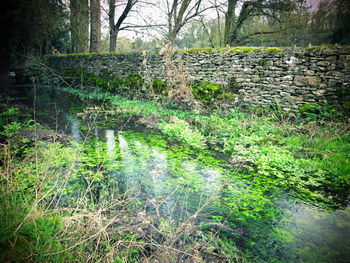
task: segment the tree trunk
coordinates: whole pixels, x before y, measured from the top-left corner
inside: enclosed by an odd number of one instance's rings
[[[111,52],[115,52],[116,48],[117,40],[117,38],[119,31],[116,31],[112,29],[110,33],[110,44],[109,51]]]
[[[227,11],[225,14],[225,23],[224,40],[224,44],[227,45],[232,45],[231,36],[235,22],[236,18],[235,13],[236,6],[237,4],[237,0],[229,0],[228,2],[228,6]]]
[[[237,44],[238,39],[241,27],[246,20],[251,14],[253,9],[257,9],[256,4],[261,2],[259,1],[255,2],[251,1],[248,1],[244,2],[239,14],[237,18],[235,15],[235,9],[237,4],[237,0],[229,0],[228,5],[228,9],[225,15],[225,44],[231,46],[233,46]]]
[[[109,19],[110,39],[110,52],[114,52],[116,48],[118,32],[121,30],[121,26],[123,22],[127,17],[129,13],[133,7],[138,1],[139,0],[128,0],[124,9],[117,22],[115,24],[115,0],[109,0]]]
[[[177,35],[176,32],[172,31],[171,33],[170,31],[167,37],[167,41],[169,45],[174,46],[174,43]]]
[[[101,41],[101,17],[100,4],[100,0],[90,0],[90,48],[90,52],[98,52],[100,51]]]
[[[115,30],[115,4],[116,0],[109,0],[109,14],[108,12],[109,20],[110,37],[109,50],[110,52],[114,52],[116,50],[117,34]]]
[[[89,42],[88,44],[89,36],[89,11],[88,0],[70,0],[70,16],[71,38],[71,48],[73,53],[84,53],[88,52]]]

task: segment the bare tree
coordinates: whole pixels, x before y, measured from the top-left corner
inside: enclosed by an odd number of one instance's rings
[[[192,19],[198,16],[207,10],[214,7],[212,5],[208,6],[204,6],[204,0],[164,0],[165,7],[165,11],[167,18],[167,25],[166,40],[171,44],[173,44],[177,36],[182,28],[186,24]]]
[[[108,7],[109,5],[108,15],[110,34],[110,46],[109,50],[113,53],[116,49],[117,39],[120,31],[127,30],[139,33],[144,33],[138,29],[147,29],[154,27],[164,27],[165,24],[154,23],[154,21],[150,21],[153,19],[148,19],[144,17],[145,13],[142,12],[143,7],[153,7],[157,5],[151,0],[124,0],[126,1],[118,0],[120,1],[112,0],[108,0]],[[116,11],[116,7],[123,7],[123,10],[118,18],[119,19],[115,22],[116,17],[115,16]],[[132,16],[137,23],[132,23],[125,21]]]
[[[109,48],[110,52],[114,52],[116,48],[117,39],[119,31],[122,30],[121,26],[126,18],[127,18],[130,12],[133,8],[139,1],[140,0],[127,0],[126,4],[122,13],[119,17],[116,23],[115,22],[115,18],[116,0],[108,0],[109,8],[108,14],[109,18],[110,38],[110,46]]]
[[[88,44],[89,36],[89,7],[88,0],[70,0],[70,19],[71,41],[72,46],[71,48],[73,53],[83,53],[88,52],[89,42]]]
[[[100,51],[101,41],[101,11],[100,0],[90,0],[90,48],[90,52],[98,52]]]

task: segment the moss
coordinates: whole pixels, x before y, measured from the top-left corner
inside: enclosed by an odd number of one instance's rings
[[[339,49],[339,47],[335,45],[322,45],[320,46],[309,46],[305,48],[306,50],[311,51],[315,51],[313,50],[320,51],[321,51],[325,49]]]
[[[222,99],[234,99],[235,97],[235,95],[230,92],[226,92],[221,94],[217,97],[219,98]]]
[[[61,54],[49,55],[46,57],[84,57],[91,58],[106,55],[124,55],[137,54],[141,55],[143,53],[141,52],[132,51],[133,52],[102,52],[84,53],[75,53]]]
[[[249,53],[262,53],[260,52],[264,49],[260,47],[234,47],[230,49],[230,53],[236,54]]]
[[[92,54],[88,55],[87,59],[88,57],[88,60],[93,60],[95,58],[95,54],[91,53]]]
[[[212,48],[192,48],[190,49],[181,49],[177,50],[177,52],[186,53],[212,53],[216,51],[216,49]]]
[[[299,112],[303,115],[315,114],[319,114],[321,111],[321,106],[315,103],[308,103],[303,105],[299,108]]]
[[[133,73],[129,72],[127,77],[123,78],[120,78],[114,75],[114,72],[107,69],[105,69],[98,75],[87,72],[84,68],[79,68],[77,69],[61,69],[60,74],[65,78],[67,82],[74,84],[82,85],[94,86],[102,88],[103,90],[107,90],[113,92],[131,92],[131,90],[134,92],[142,88],[144,83],[144,79],[138,74]]]
[[[219,85],[213,84],[207,81],[201,81],[193,84],[192,87],[193,92],[196,98],[200,100],[206,104],[209,104],[215,101],[216,98],[221,94],[223,89],[221,85]]]
[[[208,53],[206,54],[215,53],[221,53],[244,54],[253,53],[272,54],[276,54],[283,53],[285,49],[288,49],[288,47],[263,47],[241,46],[236,47],[232,47],[212,48],[202,48],[180,49],[176,50],[176,52],[181,53]],[[88,59],[92,59],[98,56],[107,55],[129,55],[131,54],[140,55],[143,53],[135,50],[130,52],[111,52],[89,53],[81,53],[59,54],[49,55],[46,57],[87,57]],[[301,52],[322,52],[333,51],[350,52],[350,46],[328,45],[324,45],[320,46],[300,47],[292,48],[300,51]],[[153,54],[158,54],[158,51],[147,51],[148,53]],[[293,47],[289,47],[290,49]]]
[[[224,100],[231,100],[235,98],[235,96],[232,92],[224,90],[224,86],[210,83],[211,82],[205,81],[198,81],[200,82],[195,82],[192,86],[193,93],[196,98],[197,99],[201,101],[205,104],[210,104],[216,102],[218,102]]]
[[[282,52],[284,50],[280,47],[268,47],[270,48],[266,48],[264,51],[265,54],[277,54]]]
[[[223,48],[218,48],[217,51],[219,53],[226,53],[230,51],[231,47],[221,47]]]

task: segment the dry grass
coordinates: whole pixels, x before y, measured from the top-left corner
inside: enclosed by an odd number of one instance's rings
[[[161,54],[163,54],[163,58],[165,63],[165,71],[167,83],[167,93],[169,98],[174,100],[179,103],[190,103],[193,105],[198,105],[198,103],[194,97],[190,84],[190,77],[188,73],[185,68],[185,65],[181,56],[176,56],[176,58],[174,54],[175,50],[172,46],[168,45],[161,50]]]

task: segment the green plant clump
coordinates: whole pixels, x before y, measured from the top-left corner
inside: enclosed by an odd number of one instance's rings
[[[209,104],[215,101],[222,93],[223,89],[221,85],[219,85],[213,84],[207,81],[201,81],[192,85],[192,90],[196,98],[199,99],[206,104]]]
[[[118,94],[136,97],[144,93],[145,80],[138,74],[129,72],[127,77],[124,78],[116,77],[114,73],[110,71],[106,70],[103,71],[98,75],[87,72],[82,67],[77,69],[61,69],[60,73],[66,81],[74,86],[82,85],[96,87],[106,91]]]
[[[309,104],[305,104],[300,107],[299,110],[300,113],[305,116],[312,114],[319,114],[321,111],[321,106],[315,103],[307,103]]]
[[[264,52],[264,53],[269,54],[277,54],[282,52],[284,50],[280,47],[269,47],[265,49]]]
[[[216,50],[213,48],[193,48],[189,49],[181,49],[177,50],[178,52],[185,53],[212,53]]]
[[[152,86],[154,93],[164,95],[166,95],[167,91],[167,83],[165,81],[157,79],[155,79],[154,81],[153,79]]]

